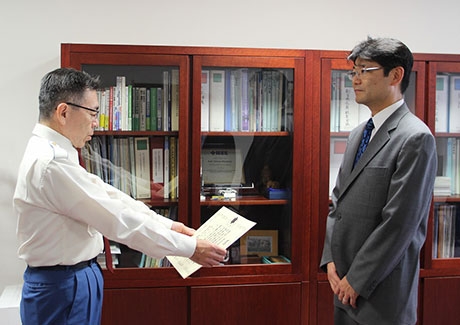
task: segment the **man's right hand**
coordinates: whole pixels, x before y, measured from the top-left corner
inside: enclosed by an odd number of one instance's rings
[[[194,254],[189,258],[193,261],[201,265],[206,267],[210,267],[216,265],[218,265],[224,261],[226,254],[226,250],[208,241],[200,239],[197,239],[197,243],[196,248]]]
[[[337,273],[335,265],[333,262],[331,262],[327,264],[327,274],[330,285],[333,292],[337,295],[339,292],[339,287],[340,279]]]

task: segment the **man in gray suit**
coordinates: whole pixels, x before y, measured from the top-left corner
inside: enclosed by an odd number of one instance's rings
[[[372,115],[371,120],[358,126],[350,133],[345,154],[332,195],[332,208],[328,217],[324,247],[320,267],[327,272],[330,285],[334,293],[334,314],[335,324],[363,324],[380,325],[416,324],[417,315],[417,302],[419,266],[419,254],[426,237],[427,223],[437,165],[435,140],[427,126],[410,112],[404,101],[403,94],[407,88],[413,63],[413,56],[409,49],[398,40],[385,38],[369,38],[356,46],[347,58],[355,63],[350,75],[358,103],[368,106]]]

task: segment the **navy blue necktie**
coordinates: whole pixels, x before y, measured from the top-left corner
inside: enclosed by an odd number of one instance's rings
[[[353,166],[354,167],[357,163],[362,155],[366,149],[370,139],[372,131],[374,128],[374,124],[372,118],[370,118],[367,123],[365,127],[361,141],[361,142],[357,151]]]

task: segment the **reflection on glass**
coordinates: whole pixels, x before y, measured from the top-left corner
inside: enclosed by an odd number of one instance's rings
[[[249,219],[257,223],[252,233],[238,241],[229,248],[229,264],[291,263],[291,213],[292,169],[293,93],[294,95],[293,69],[272,69],[207,67],[202,70],[201,87],[201,223],[205,222],[221,205],[227,205]],[[270,243],[270,249],[252,249],[254,243]]]
[[[105,182],[113,186],[134,198],[141,200],[157,213],[173,220],[177,220],[178,212],[178,206],[173,199],[178,197],[178,175],[170,172],[170,167],[177,164],[177,158],[171,152],[175,146],[170,144],[176,142],[177,137],[94,136],[81,150],[81,159],[86,170],[98,176]],[[170,265],[167,259],[155,259],[116,242],[111,242],[111,250],[114,267],[120,268],[129,267],[166,267]],[[102,253],[97,259],[104,268],[105,260]],[[168,164],[170,162],[176,159],[176,164]],[[164,157],[168,157],[165,161]]]

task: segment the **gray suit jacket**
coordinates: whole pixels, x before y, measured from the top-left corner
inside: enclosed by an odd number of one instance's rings
[[[322,258],[320,266],[325,270],[327,263],[334,261],[340,278],[346,275],[350,284],[359,294],[356,309],[344,305],[335,297],[335,305],[346,310],[351,317],[362,324],[412,324],[416,323],[419,264],[419,254],[426,236],[427,222],[437,165],[435,139],[425,124],[410,112],[405,103],[391,115],[377,132],[354,169],[352,166],[365,124],[363,123],[350,133],[345,154],[332,195],[333,206],[327,219],[327,228]]]

